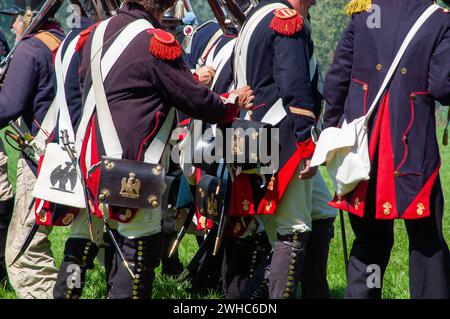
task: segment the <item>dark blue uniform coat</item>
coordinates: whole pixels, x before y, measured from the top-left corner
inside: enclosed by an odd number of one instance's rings
[[[437,101],[446,105],[450,103],[450,14],[444,9],[436,11],[418,33],[405,54],[384,98],[372,120],[370,142],[370,153],[372,161],[371,183],[362,182],[353,193],[340,200],[336,199],[333,205],[361,216],[365,213],[367,189],[373,189],[376,194],[375,203],[370,203],[371,208],[375,205],[376,219],[392,219],[396,218],[415,219],[430,216],[430,198],[433,187],[437,181],[441,163],[436,135],[435,105]],[[327,103],[324,121],[326,127],[337,126],[345,119],[349,122],[365,114],[374,98],[398,50],[407,34],[420,15],[432,4],[433,0],[374,0],[373,4],[381,6],[381,28],[369,28],[367,23],[370,13],[364,12],[353,15],[336,50],[334,60],[325,81],[324,94]]]
[[[251,36],[249,44],[246,75],[249,85],[254,91],[255,96],[252,120],[261,121],[267,112],[277,100],[282,99],[287,115],[279,124],[280,157],[280,166],[276,175],[273,190],[261,187],[256,178],[249,179],[247,175],[240,175],[235,179],[232,206],[231,212],[238,215],[267,214],[274,214],[283,194],[292,178],[297,178],[294,173],[302,159],[310,158],[314,150],[314,144],[311,139],[311,128],[316,125],[315,104],[310,76],[309,63],[313,53],[313,44],[309,30],[305,26],[298,32],[289,36],[284,35],[270,27],[272,21],[275,17],[275,13],[269,13],[259,24]],[[291,8],[289,1],[279,0],[262,0],[249,16],[249,19],[262,6],[272,3],[282,3]],[[246,204],[249,200],[250,206]]]

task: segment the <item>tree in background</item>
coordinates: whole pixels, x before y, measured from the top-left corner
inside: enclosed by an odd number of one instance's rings
[[[311,10],[312,18],[313,37],[316,49],[316,54],[319,61],[321,63],[323,72],[325,73],[332,59],[334,51],[344,29],[350,18],[345,13],[345,6],[349,0],[318,0],[316,6]],[[214,18],[214,17],[206,0],[190,0],[197,16],[199,23],[203,23]],[[0,15],[0,28],[3,32],[11,47],[14,42],[14,37],[10,29],[11,21],[11,17]],[[67,30],[66,19],[71,12],[67,8],[67,0],[58,12],[56,16],[64,30]],[[0,9],[10,8],[15,0],[0,0]],[[438,4],[443,5],[442,1],[438,0]]]

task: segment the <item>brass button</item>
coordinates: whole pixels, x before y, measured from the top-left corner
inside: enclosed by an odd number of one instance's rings
[[[412,100],[416,100],[416,96],[414,93],[410,95],[410,97]]]
[[[400,173],[397,171],[394,172],[394,177],[396,178],[400,176]]]
[[[408,73],[408,69],[406,67],[402,67],[404,68],[401,68],[400,72],[404,75],[406,75]]]
[[[363,85],[363,90],[366,91],[368,91],[368,85],[366,84]]]
[[[382,64],[377,64],[376,67],[377,70],[380,71],[381,71],[383,67]]]

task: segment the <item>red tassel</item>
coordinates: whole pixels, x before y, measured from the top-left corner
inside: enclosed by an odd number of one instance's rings
[[[82,31],[79,35],[80,36],[78,41],[77,42],[75,49],[76,52],[80,52],[86,43],[89,36],[95,27],[97,27],[100,22],[97,23]]]
[[[303,20],[301,16],[293,9],[279,9],[274,12],[275,15],[270,24],[270,28],[279,33],[286,36],[291,36],[301,31],[303,27]]]
[[[149,50],[156,58],[164,60],[168,60],[172,61],[177,59],[182,56],[182,49],[180,45],[173,35],[160,29],[149,29],[148,32],[153,35],[150,42],[150,46]]]

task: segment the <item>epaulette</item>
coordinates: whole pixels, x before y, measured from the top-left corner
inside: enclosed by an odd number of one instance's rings
[[[84,46],[89,36],[94,29],[95,28],[97,27],[100,22],[97,23],[92,25],[86,29],[81,32],[80,32],[79,36],[79,40],[78,40],[75,48],[76,52],[80,52]]]
[[[285,8],[287,9],[279,9],[274,12],[274,16],[270,24],[270,28],[282,35],[287,36],[291,36],[301,31],[303,27],[303,19],[298,13],[298,12],[293,9]]]
[[[174,35],[170,33],[160,29],[148,29],[148,33],[152,35],[150,42],[150,46],[149,50],[155,57],[162,60],[166,60],[173,61],[180,58],[182,55],[182,50],[181,46],[176,39]]]
[[[351,0],[346,6],[345,10],[348,15],[351,16],[356,13],[365,12],[370,10],[372,5],[372,1],[370,0]]]

